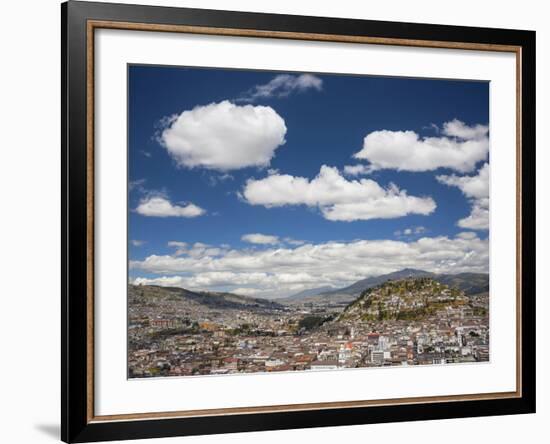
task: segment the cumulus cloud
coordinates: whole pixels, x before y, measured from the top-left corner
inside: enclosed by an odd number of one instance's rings
[[[200,216],[206,213],[206,211],[193,203],[188,203],[183,206],[172,204],[168,198],[158,195],[160,196],[148,196],[140,200],[139,204],[135,210],[139,215],[154,217],[178,217],[191,218]]]
[[[284,120],[271,107],[247,105],[240,106],[227,101],[193,108],[171,118],[159,136],[159,140],[179,166],[191,168],[200,167],[213,170],[226,171],[249,167],[263,167],[268,166],[277,148],[285,143],[286,126]]]
[[[458,187],[469,200],[472,206],[470,215],[465,218],[461,219],[457,222],[458,226],[469,229],[484,230],[489,229],[489,194],[490,168],[488,163],[485,163],[479,170],[477,174],[472,176],[440,175],[436,177],[439,182],[449,186],[453,186]]]
[[[473,201],[472,207],[470,215],[465,218],[461,219],[456,224],[462,228],[480,230],[489,230],[489,199],[480,199]]]
[[[441,175],[436,177],[439,182],[450,186],[458,187],[463,193],[467,197],[476,199],[489,198],[489,189],[490,171],[489,164],[485,163],[479,170],[477,174],[473,176]]]
[[[443,126],[442,133],[447,136],[460,138],[464,140],[479,139],[483,139],[487,135],[488,131],[488,126],[484,125],[478,124],[471,126],[466,125],[465,123],[457,119],[444,123]]]
[[[246,234],[241,237],[241,240],[252,244],[269,245],[277,244],[280,242],[278,236],[268,235],[257,233],[252,233],[250,234]]]
[[[358,240],[347,242],[308,243],[294,247],[273,246],[265,249],[234,249],[201,244],[197,247],[192,246],[180,256],[168,255],[152,255],[140,261],[130,261],[133,276],[141,271],[158,276],[145,278],[137,276],[135,283],[163,285],[174,285],[196,290],[229,291],[245,288],[248,294],[275,297],[287,295],[304,289],[322,286],[343,287],[365,277],[387,273],[404,268],[412,267],[440,273],[475,272],[487,272],[489,261],[488,239],[481,239],[473,232],[459,234],[453,238],[444,236],[419,238],[413,241],[393,240]]]
[[[394,169],[402,171],[430,171],[441,167],[453,169],[463,173],[472,171],[475,167],[476,163],[486,159],[489,149],[488,126],[482,125],[469,126],[456,119],[444,124],[441,137],[420,137],[415,131],[394,131],[384,130],[371,132],[364,138],[363,147],[360,151],[354,154],[354,158],[370,161],[369,170],[386,169]],[[361,171],[356,169],[350,171]]]
[[[138,247],[142,246],[147,242],[143,240],[132,240],[130,241],[133,246]]]
[[[276,76],[266,84],[256,85],[241,96],[235,100],[241,102],[254,102],[263,99],[287,97],[294,92],[302,92],[311,89],[321,91],[323,83],[322,79],[311,74],[292,75],[288,74],[281,74]]]
[[[322,165],[318,175],[313,179],[282,174],[272,174],[261,180],[249,179],[246,184],[242,194],[243,199],[251,205],[262,205],[269,208],[290,205],[305,205],[309,207],[317,207],[326,219],[334,221],[345,221],[366,220],[380,218],[394,218],[404,216],[408,214],[418,214],[427,215],[434,211],[436,204],[430,197],[421,197],[409,196],[405,190],[400,190],[396,185],[391,184],[386,188],[381,187],[377,182],[369,179],[353,180],[349,181],[340,174],[337,168]]]

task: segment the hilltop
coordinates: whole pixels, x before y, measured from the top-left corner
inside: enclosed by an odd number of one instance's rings
[[[463,291],[448,286],[428,277],[419,277],[386,282],[382,284],[364,291],[357,299],[347,306],[338,318],[338,321],[372,321],[395,320],[417,320],[425,318],[443,310],[460,308],[469,304],[469,300]]]

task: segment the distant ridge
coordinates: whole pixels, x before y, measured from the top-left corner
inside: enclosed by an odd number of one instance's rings
[[[346,287],[303,296],[294,295],[291,297],[279,300],[282,302],[292,303],[315,302],[331,302],[342,303],[351,302],[365,290],[382,284],[391,280],[399,280],[409,278],[419,278],[424,277],[433,279],[452,288],[456,288],[462,291],[467,295],[473,295],[489,291],[489,275],[485,273],[468,273],[446,274],[438,274],[422,270],[410,268],[406,268],[401,270],[383,275],[375,276],[360,280]]]
[[[323,286],[321,287],[313,288],[304,290],[295,294],[294,294],[281,299],[284,300],[298,300],[305,297],[318,295],[319,294],[327,292],[334,290],[334,287],[328,286]]]
[[[139,302],[167,300],[175,301],[182,300],[187,300],[214,309],[242,309],[255,311],[260,310],[279,310],[284,309],[284,306],[275,301],[261,298],[256,298],[224,292],[215,292],[193,291],[178,287],[167,287],[151,285],[129,285],[129,299],[135,302]]]

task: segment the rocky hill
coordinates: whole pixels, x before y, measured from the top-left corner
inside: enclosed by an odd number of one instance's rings
[[[375,287],[366,290],[341,313],[337,320],[342,321],[418,320],[435,314],[439,311],[451,308],[458,308],[469,304],[469,300],[463,291],[448,286],[432,278],[425,277],[388,281]]]

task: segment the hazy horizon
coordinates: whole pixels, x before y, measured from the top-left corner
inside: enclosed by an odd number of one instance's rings
[[[252,293],[247,295],[234,292],[227,292],[235,295],[249,297],[256,297],[260,299],[276,300],[281,299],[286,299],[304,292],[315,290],[319,288],[323,288],[323,286],[312,287],[285,295],[271,297],[255,296]],[[130,284],[138,286],[142,285],[149,286],[155,286],[167,288],[178,288],[194,292],[225,293],[222,291],[216,291],[199,288],[188,288],[175,285],[164,285],[161,283],[153,283],[155,284],[136,282],[135,281]],[[439,273],[428,270],[421,270],[410,267],[392,271],[383,275],[376,275],[366,276],[361,280],[375,277],[379,277],[401,272],[408,270],[412,270],[418,272],[424,272],[439,275],[439,274],[452,275],[458,275],[469,272],[447,273]],[[359,281],[354,281],[343,287],[332,287],[317,294],[334,291],[341,290]],[[479,272],[478,274],[489,275],[489,272]]]

